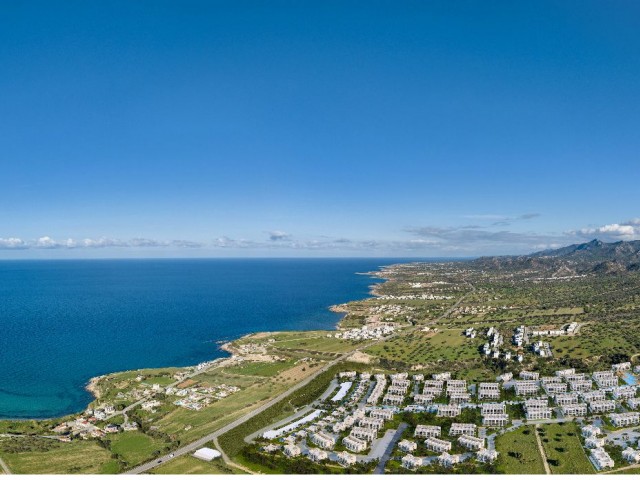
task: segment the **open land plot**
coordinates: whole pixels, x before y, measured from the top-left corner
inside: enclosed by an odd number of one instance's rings
[[[69,474],[78,473],[87,474],[110,473],[118,473],[119,467],[117,461],[111,458],[111,453],[93,441],[76,441],[69,443],[62,443],[57,441],[38,438],[13,438],[9,439],[0,439],[0,455],[13,473],[20,474]]]
[[[139,431],[132,431],[130,432],[123,432],[116,435],[110,435],[109,438],[111,441],[110,450],[118,455],[129,465],[136,465],[152,458],[167,445],[164,441],[151,437]]]
[[[286,360],[288,361],[270,362],[245,362],[245,363],[224,369],[225,374],[260,377],[271,377],[293,366],[295,361],[291,360]]]
[[[496,448],[500,453],[496,466],[501,473],[512,474],[545,474],[544,465],[536,441],[533,426],[525,426],[514,431],[508,432],[496,438]]]
[[[243,415],[281,393],[322,367],[322,364],[317,364],[313,367],[307,364],[301,363],[278,374],[267,381],[267,380],[256,382],[242,391],[220,400],[198,411],[176,408],[154,423],[162,431],[171,435],[175,435],[183,442],[191,441],[201,437]]]
[[[436,333],[414,332],[409,336],[398,336],[373,346],[364,351],[368,354],[380,358],[417,364],[435,362],[442,360],[464,360],[478,357],[478,342],[464,337],[462,329],[440,330]]]
[[[572,422],[568,422],[563,424],[548,424],[533,426],[531,428],[537,428],[542,441],[542,444],[550,467],[553,474],[589,474],[596,473],[581,444],[578,426]]]
[[[244,472],[232,467],[226,466],[221,459],[217,459],[210,462],[206,462],[195,458],[190,455],[184,455],[153,469],[150,473],[155,474],[171,474],[175,475],[194,474],[244,474]]]

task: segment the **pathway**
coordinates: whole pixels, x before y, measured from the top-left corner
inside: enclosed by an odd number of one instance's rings
[[[537,443],[543,463],[546,475],[551,475],[551,472],[543,446],[540,437],[538,433],[537,428],[533,428],[534,431]]]
[[[373,473],[379,475],[384,474],[386,464],[390,458],[395,446],[408,426],[408,424],[403,422],[399,426],[388,445]]]
[[[0,469],[1,467],[4,473],[4,474],[11,475],[12,473],[11,471],[4,461],[0,457]]]

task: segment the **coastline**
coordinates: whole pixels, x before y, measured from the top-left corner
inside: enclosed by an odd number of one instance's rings
[[[258,331],[251,332],[223,343],[218,342],[218,349],[228,354],[228,357],[221,357],[206,361],[212,367],[221,362],[228,360],[236,361],[239,358],[243,358],[233,346],[234,342],[250,337],[279,333],[284,331]],[[120,373],[144,370],[144,367],[136,369],[117,371],[89,378],[83,389],[90,393],[93,398],[85,407],[85,409],[89,407],[91,403],[101,398],[100,381],[107,377]],[[378,296],[377,290],[379,286],[387,282],[389,279],[380,275],[383,271],[381,266],[381,270],[368,272],[354,272],[355,275],[364,275],[373,278],[380,278],[382,281],[378,283],[374,283],[369,286],[369,295],[374,296]],[[329,311],[341,315],[334,325],[335,330],[340,329],[340,325],[348,312],[348,304],[352,302],[365,299],[353,299],[348,302],[326,307]],[[77,414],[81,412],[73,412],[65,415],[43,419],[29,418],[19,419],[19,421],[36,421],[51,420]],[[196,369],[196,364],[182,367],[169,366],[157,367],[158,368],[173,368]],[[7,419],[0,419],[2,421]]]

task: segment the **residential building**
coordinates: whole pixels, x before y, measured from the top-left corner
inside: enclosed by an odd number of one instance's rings
[[[440,417],[451,417],[449,418],[455,417],[461,414],[461,409],[460,405],[438,405],[437,416]]]
[[[498,452],[495,450],[491,450],[483,448],[476,452],[476,458],[479,462],[484,463],[493,463],[498,457]]]
[[[423,466],[423,459],[420,457],[416,457],[410,454],[404,456],[401,460],[402,467],[409,470],[414,470]]]
[[[598,470],[601,470],[607,468],[614,468],[614,461],[602,447],[591,450],[590,458]]]
[[[505,414],[489,414],[483,416],[482,419],[483,426],[492,427],[502,427],[506,426],[509,422],[509,415]]]
[[[322,448],[327,449],[333,449],[335,446],[335,439],[331,436],[323,432],[314,432],[310,437],[311,441],[315,444]]]
[[[481,449],[485,447],[485,441],[483,438],[479,438],[474,436],[469,435],[461,435],[458,439],[458,443],[465,448],[473,450],[477,450]]]
[[[440,437],[441,435],[441,426],[425,425],[417,425],[415,431],[414,436],[419,438],[423,438]]]
[[[485,403],[481,405],[481,415],[502,414],[506,413],[506,405],[503,403]]]
[[[288,457],[293,457],[298,456],[301,454],[301,450],[297,445],[293,444],[286,444],[283,449],[284,455]]]
[[[343,452],[338,452],[336,455],[337,459],[337,463],[345,467],[347,467],[355,464],[357,460],[357,458],[355,455],[345,451],[341,451]]]
[[[411,441],[407,439],[404,439],[398,443],[398,448],[403,452],[409,453],[414,451],[418,448],[416,442]]]
[[[629,447],[622,451],[622,455],[623,459],[630,463],[639,463],[640,461],[640,451],[638,450],[634,450],[633,448]]]
[[[613,413],[608,416],[613,425],[617,427],[624,427],[632,425],[636,425],[640,424],[640,413],[636,412],[626,412],[624,413]]]
[[[465,434],[470,435],[475,435],[477,427],[473,424],[469,423],[452,423],[449,432],[449,436],[457,436]]]
[[[308,455],[309,459],[315,462],[319,462],[327,459],[329,454],[325,451],[317,448],[312,448],[308,450]]]
[[[616,402],[612,400],[600,400],[598,401],[594,401],[589,403],[589,408],[592,413],[604,413],[611,412],[615,411],[616,407]]]
[[[367,449],[368,443],[364,440],[352,436],[348,436],[343,438],[342,442],[345,447],[350,450],[357,453],[361,452]]]
[[[563,415],[569,417],[579,417],[587,415],[587,405],[583,403],[577,404],[571,404],[563,406],[562,409]]]
[[[443,466],[449,468],[461,462],[463,457],[460,455],[452,455],[444,451],[438,458],[438,462]]]
[[[451,442],[437,438],[431,437],[432,438],[427,438],[424,442],[425,447],[428,449],[439,453],[451,450],[452,446]]]
[[[486,399],[484,398],[493,399],[499,399],[500,395],[500,385],[497,383],[480,383],[478,387],[478,399]]]

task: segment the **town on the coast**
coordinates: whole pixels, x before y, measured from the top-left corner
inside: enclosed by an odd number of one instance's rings
[[[640,337],[640,272],[610,244],[595,241],[577,247],[519,257],[495,257],[459,262],[398,264],[367,273],[376,278],[371,297],[331,308],[342,316],[335,331],[256,332],[221,346],[230,356],[191,367],[150,369],[113,373],[93,379],[88,387],[96,398],[86,410],[64,418],[34,421],[0,420],[0,457],[4,469],[17,473],[508,473],[555,474],[640,473]],[[629,242],[623,251],[640,250],[639,242]]]

